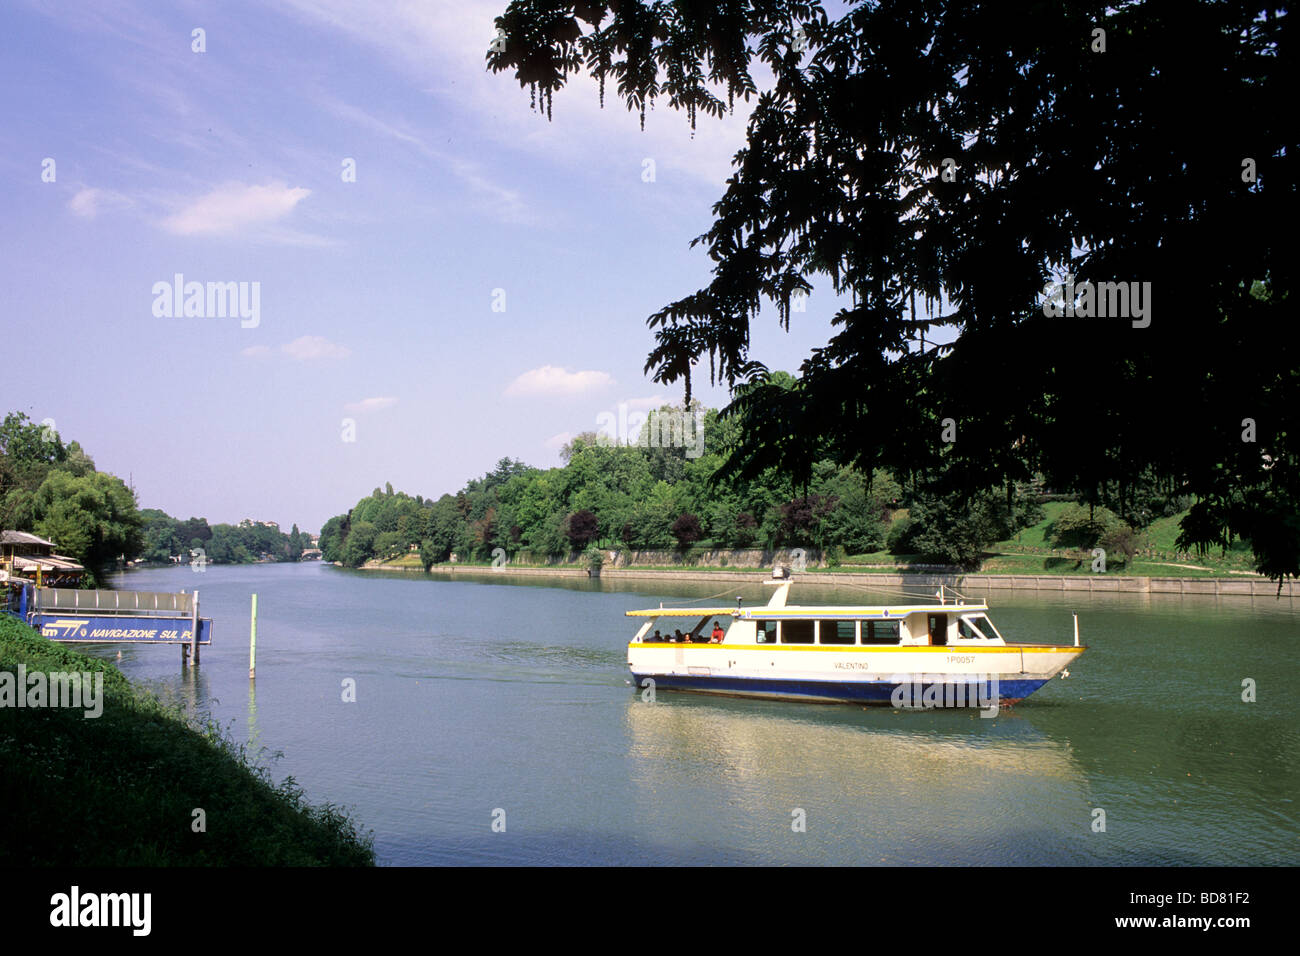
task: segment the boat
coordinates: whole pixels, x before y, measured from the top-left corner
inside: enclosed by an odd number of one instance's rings
[[[1021,702],[1058,675],[1068,677],[1068,665],[1087,649],[1079,644],[1078,619],[1074,619],[1074,645],[1007,642],[988,617],[988,605],[950,597],[941,587],[933,604],[838,606],[797,606],[786,603],[794,581],[787,568],[778,568],[767,582],[776,589],[765,606],[704,607],[660,608],[626,611],[627,616],[645,621],[628,645],[628,664],[635,687],[811,702],[874,704],[912,710],[939,707],[978,707],[989,717],[1000,707]]]

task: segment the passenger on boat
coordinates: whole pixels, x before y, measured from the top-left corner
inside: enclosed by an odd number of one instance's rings
[[[656,642],[663,642],[664,640],[659,630],[656,629],[652,638],[651,637],[651,641]]]
[[[710,643],[721,643],[724,637],[724,633],[720,625],[720,623],[715,621],[713,629],[711,633]]]
[[[683,642],[685,639],[680,629],[676,629],[674,635],[672,639],[673,642]]]

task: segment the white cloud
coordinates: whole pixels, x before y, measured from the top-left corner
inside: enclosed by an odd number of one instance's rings
[[[359,402],[347,403],[344,410],[355,413],[363,413],[381,410],[396,405],[399,400],[395,397],[370,397]]]
[[[309,361],[331,359],[340,359],[348,357],[351,353],[349,349],[319,336],[308,336],[301,337],[281,346],[280,350],[285,354],[298,361]]]
[[[181,235],[231,235],[246,229],[262,227],[282,218],[292,211],[299,202],[310,194],[310,190],[300,187],[288,187],[282,180],[262,186],[232,183],[221,186],[191,202],[161,223],[167,231]]]
[[[84,218],[92,218],[105,208],[111,208],[129,205],[129,201],[122,195],[111,191],[88,187],[84,187],[77,192],[68,203],[69,209],[75,214]]]
[[[352,354],[349,349],[320,336],[303,336],[275,348],[265,345],[255,345],[243,349],[240,354],[248,358],[265,359],[278,352],[296,361],[305,362],[347,358]]]
[[[523,373],[510,383],[505,392],[506,396],[572,396],[614,384],[614,379],[608,373],[594,370],[571,372],[559,367],[547,365]]]

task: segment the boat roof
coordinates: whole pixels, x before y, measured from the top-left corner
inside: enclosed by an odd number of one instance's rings
[[[719,616],[730,616],[735,614],[737,609],[732,606],[720,608],[664,608],[626,611],[626,616],[635,617],[696,617]]]
[[[936,604],[855,606],[799,606],[793,605],[776,608],[759,606],[739,609],[733,612],[734,616],[743,620],[792,620],[812,618],[870,619],[902,617],[916,613],[962,613],[988,610],[986,604],[949,604]]]
[[[712,616],[729,616],[741,620],[793,620],[815,618],[856,619],[875,619],[903,617],[915,613],[962,613],[987,611],[987,604],[949,604],[940,604],[857,606],[795,606],[771,607],[766,606],[709,608],[663,608],[627,611],[626,617],[655,617],[696,618]]]

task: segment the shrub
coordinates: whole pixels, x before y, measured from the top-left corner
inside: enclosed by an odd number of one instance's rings
[[[907,511],[903,510],[898,513],[889,529],[886,539],[887,547],[891,554],[908,554],[913,553],[912,541],[913,524]]]
[[[1108,555],[1123,555],[1126,565],[1130,563],[1137,552],[1148,546],[1145,535],[1137,531],[1126,523],[1118,522],[1107,530],[1100,538],[1098,543]]]
[[[1071,548],[1085,550],[1096,546],[1100,538],[1123,523],[1110,510],[1103,507],[1092,509],[1076,504],[1063,510],[1051,525],[1051,543],[1054,548]]]

